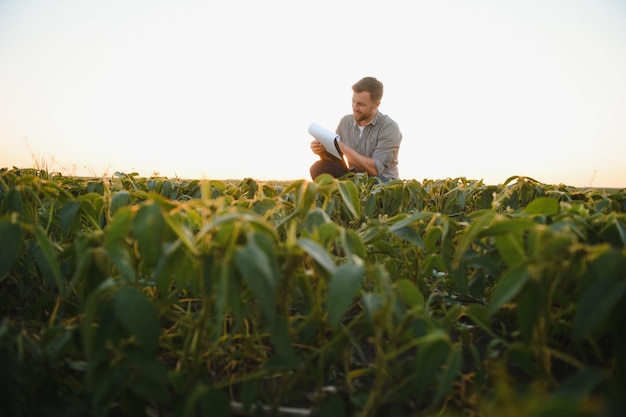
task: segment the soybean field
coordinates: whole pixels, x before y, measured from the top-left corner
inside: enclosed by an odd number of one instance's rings
[[[546,184],[516,175],[495,186],[464,178],[381,182],[361,174],[336,179],[324,174],[315,181],[188,180],[117,173],[109,178],[69,177],[35,169],[0,169],[0,415],[5,416],[476,416],[620,416],[626,408],[626,333],[621,327],[626,321],[626,189],[579,188]]]

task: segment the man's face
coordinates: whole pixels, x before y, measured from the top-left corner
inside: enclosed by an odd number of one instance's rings
[[[353,91],[352,102],[352,107],[354,120],[360,125],[364,125],[368,123],[373,118],[380,103],[381,102],[372,102],[370,94],[367,90],[359,93]]]

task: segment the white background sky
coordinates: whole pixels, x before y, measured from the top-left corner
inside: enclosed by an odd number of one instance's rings
[[[465,177],[499,185],[512,175],[525,175],[545,183],[580,186],[626,187],[626,0],[534,0],[340,1],[238,0],[172,1],[0,0],[0,167],[42,167],[68,175],[112,175],[117,171],[182,178],[237,179],[249,177],[261,180],[309,178],[307,171],[316,158],[309,149],[308,125],[313,121],[334,131],[341,116],[351,112],[351,85],[363,76],[375,76],[385,84],[385,92],[380,109],[398,122],[404,137],[400,155],[400,176],[420,180]]]

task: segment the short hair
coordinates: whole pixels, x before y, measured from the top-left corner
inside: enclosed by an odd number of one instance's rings
[[[364,77],[352,86],[352,90],[357,93],[365,91],[369,92],[372,100],[376,102],[382,99],[383,93],[383,84],[378,80],[374,77]]]

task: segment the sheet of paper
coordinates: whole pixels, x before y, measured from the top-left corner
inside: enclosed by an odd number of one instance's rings
[[[342,155],[339,153],[335,144],[335,140],[339,140],[339,135],[315,123],[311,123],[308,129],[308,131],[315,139],[323,144],[327,152],[335,156],[340,159],[342,159]]]

